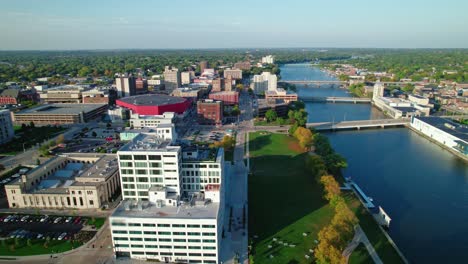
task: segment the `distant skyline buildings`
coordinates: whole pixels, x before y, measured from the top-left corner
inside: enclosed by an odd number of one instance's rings
[[[468,20],[465,13],[468,8],[468,2],[455,0],[439,1],[405,1],[399,0],[376,3],[370,0],[346,1],[317,1],[295,0],[276,3],[272,6],[265,0],[253,1],[239,0],[234,6],[221,1],[208,0],[202,5],[183,5],[189,1],[168,1],[163,4],[138,0],[131,3],[138,8],[138,12],[128,12],[128,3],[121,0],[93,2],[89,0],[77,1],[50,1],[19,0],[2,2],[0,13],[0,32],[3,37],[0,46],[0,50],[58,50],[95,49],[138,49],[265,48],[297,47],[354,48],[468,48]],[[228,10],[232,16],[228,19],[217,10]],[[198,17],[200,13],[206,14],[202,21]],[[269,5],[269,12],[264,12],[265,5]]]

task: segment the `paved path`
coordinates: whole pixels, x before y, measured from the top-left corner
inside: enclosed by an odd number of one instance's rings
[[[355,234],[352,240],[345,250],[344,250],[343,254],[347,259],[348,260],[350,256],[355,249],[360,243],[364,244],[369,254],[373,260],[375,264],[383,264],[382,260],[380,258],[375,250],[373,246],[368,239],[366,235],[360,226],[359,224],[355,229]]]

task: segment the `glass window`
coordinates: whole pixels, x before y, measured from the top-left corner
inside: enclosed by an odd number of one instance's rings
[[[199,243],[202,241],[199,239],[188,239],[188,242],[195,243]]]
[[[146,248],[158,248],[158,246],[156,245],[145,245]]]
[[[142,241],[142,238],[135,237],[131,237],[130,240],[131,241]]]
[[[175,256],[187,256],[187,253],[174,253]]]
[[[173,232],[173,235],[180,236],[184,236],[187,234],[184,232]]]
[[[156,226],[161,227],[170,227],[170,225],[168,224],[159,224]]]
[[[188,235],[191,236],[198,236],[201,234],[198,232],[188,232]]]
[[[129,234],[142,234],[142,232],[140,231],[131,230],[130,229]]]
[[[122,177],[122,181],[125,182],[133,182],[136,180],[132,177]]]
[[[122,160],[132,160],[132,156],[130,155],[119,155],[119,159]]]
[[[172,241],[177,242],[187,242],[187,240],[185,239],[175,239]]]
[[[143,223],[143,227],[154,227],[157,225],[148,223]]]
[[[158,233],[155,231],[144,231],[144,234],[149,235],[155,235]]]
[[[148,158],[149,156],[149,160],[161,160],[161,155],[149,155]]]
[[[158,232],[159,235],[171,235],[171,232],[164,232],[160,231],[162,232]]]
[[[172,249],[172,246],[168,245],[160,245],[159,248],[166,249]]]
[[[161,175],[162,173],[162,171],[160,170],[150,170],[150,175]]]
[[[114,240],[119,241],[128,241],[128,238],[126,237],[114,237]]]
[[[213,246],[203,246],[203,249],[210,250],[214,250],[217,248]]]
[[[215,236],[215,233],[210,233],[212,232],[207,233],[209,232],[205,232],[201,235],[206,236]]]
[[[215,228],[215,225],[202,225],[203,228]]]
[[[134,156],[134,160],[147,160],[147,159],[146,155],[134,155],[133,158]]]
[[[144,238],[144,241],[150,241],[154,242],[157,241],[157,238]]]
[[[146,168],[147,167],[147,163],[145,162],[135,162],[135,167]]]
[[[121,173],[124,174],[133,174],[133,170],[131,169],[121,169]]]
[[[172,224],[172,227],[183,228],[185,228],[185,225],[183,224]]]
[[[138,194],[140,196],[148,196],[149,195],[147,191],[139,191]]]
[[[154,178],[150,178],[150,182],[163,182],[163,178],[156,177]]]
[[[162,167],[161,163],[152,162],[148,164],[151,165],[148,167],[154,168],[158,168]]]
[[[111,225],[114,226],[126,226],[126,223],[116,222],[112,222]]]
[[[162,242],[171,242],[171,239],[167,238],[160,238],[159,241]]]
[[[133,167],[133,163],[131,162],[120,162],[120,166],[123,167]]]
[[[143,245],[136,244],[132,244],[131,247],[132,248],[143,248]]]
[[[139,223],[129,223],[128,226],[135,227],[139,227],[142,225]]]
[[[203,239],[203,242],[206,243],[215,243],[216,241],[217,240],[209,239]]]
[[[137,169],[136,172],[136,174],[141,175],[147,175],[147,170]],[[145,182],[147,182],[146,180]]]
[[[198,228],[201,226],[199,225],[188,224],[187,227],[188,228]]]

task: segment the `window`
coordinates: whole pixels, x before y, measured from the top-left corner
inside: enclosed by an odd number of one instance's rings
[[[149,195],[147,191],[139,191],[138,194],[140,196],[148,196]]]
[[[119,158],[121,160],[132,160],[132,156],[130,155],[120,155]]]
[[[164,170],[164,172],[176,172],[176,170]]]
[[[143,248],[143,245],[136,244],[132,244],[131,247],[132,248]]]
[[[126,237],[114,237],[114,240],[119,241],[128,241],[128,238]]]
[[[185,225],[183,224],[172,224],[172,227],[181,228],[185,228]]]
[[[211,164],[210,163],[209,168],[219,168],[219,165],[215,164]]]
[[[112,233],[115,234],[127,234],[127,231],[125,230],[113,230]]]
[[[201,226],[199,225],[188,224],[187,227],[188,228],[198,228]]]
[[[155,235],[158,233],[155,231],[144,231],[144,234],[147,235]]]
[[[143,227],[155,227],[156,225],[155,224],[143,223]]]
[[[201,253],[189,253],[189,256],[201,256]]]
[[[137,184],[137,189],[139,189],[148,190],[150,187],[150,185],[148,184]]]
[[[120,166],[123,167],[133,167],[133,163],[131,162],[120,162]]]
[[[151,162],[150,164],[149,162],[149,167],[152,168],[158,168],[162,167],[162,164],[161,163]]]
[[[171,232],[158,232],[159,235],[171,235]]]
[[[198,236],[201,234],[198,232],[188,232],[188,235],[191,236]]]
[[[144,241],[149,241],[153,242],[157,241],[157,238],[144,238]]]
[[[87,191],[88,196],[89,195],[93,195],[93,191]]]
[[[158,246],[156,245],[145,245],[145,248],[158,248]]]
[[[215,225],[202,225],[203,228],[215,228]]]
[[[199,243],[202,241],[199,239],[188,239],[188,242],[193,243]]]
[[[131,236],[130,241],[142,241],[142,238],[138,238],[132,237]]]
[[[177,156],[175,155],[163,155],[164,158],[174,158]]]
[[[204,246],[203,249],[208,250],[214,250],[217,248],[213,246]]]
[[[124,247],[124,248],[128,248],[130,246],[127,244],[115,244],[115,248]]]
[[[203,239],[203,242],[206,243],[215,243],[216,241],[217,240],[209,239]]]
[[[128,174],[126,175],[130,174],[133,174],[133,170],[131,169],[121,169],[121,173],[124,174]]]
[[[209,253],[204,253],[203,256],[211,257],[215,257],[216,255],[217,254]]]
[[[122,177],[122,181],[125,182],[135,182],[135,179],[132,177]]]
[[[166,162],[165,165],[176,165],[176,163],[172,162]]]
[[[144,255],[144,252],[138,251],[132,251],[131,253],[134,255]]]
[[[170,225],[168,224],[159,224],[156,226],[161,227],[170,227]]]
[[[126,226],[126,223],[116,222],[112,222],[111,225],[114,226]]]
[[[178,236],[184,236],[187,234],[184,232],[173,232],[173,235]]]
[[[161,160],[161,155],[149,155],[148,158],[150,160]]]
[[[208,233],[205,232],[201,234],[204,236],[215,236],[215,233],[210,233],[212,232]]]
[[[187,256],[187,253],[174,253],[175,256]]]
[[[139,227],[142,225],[139,223],[129,223],[128,226],[133,227]]]
[[[163,256],[172,256],[172,253],[168,252],[160,252],[160,255]]]
[[[133,156],[134,160],[147,160],[147,159],[146,155],[135,155]]]
[[[93,200],[89,200],[89,203],[92,207],[94,205],[94,201]]]
[[[163,182],[163,178],[150,178],[150,182]]]
[[[141,231],[137,231],[131,230],[130,229],[129,234],[142,234],[142,232]]]
[[[135,162],[135,167],[144,168],[148,167],[147,166],[147,163],[145,162]]]
[[[162,171],[160,170],[150,170],[150,175],[161,175],[162,173]]]
[[[171,239],[167,238],[160,238],[159,241],[162,242],[171,242]]]
[[[126,189],[134,189],[135,187],[135,185],[133,184],[123,184],[123,188]]]
[[[184,239],[173,239],[174,242],[185,242],[188,240]]]
[[[124,191],[124,195],[129,196],[135,196],[136,194],[136,192],[134,191]]]
[[[136,174],[139,175],[147,175],[147,170],[138,169],[137,171],[136,169]],[[139,179],[141,179],[140,177]],[[146,180],[145,182],[147,182]]]
[[[172,249],[172,246],[168,245],[160,245],[159,248],[166,249]]]

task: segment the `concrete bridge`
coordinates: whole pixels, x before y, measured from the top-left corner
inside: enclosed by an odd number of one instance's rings
[[[346,84],[349,82],[345,81],[331,80],[326,81],[308,80],[282,80],[278,82],[280,82],[294,84],[314,84],[318,85],[323,84],[338,84],[338,85],[342,84]]]
[[[318,131],[323,131],[332,130],[330,131],[339,130],[345,130],[367,128],[381,128],[390,127],[405,126],[409,124],[410,120],[408,119],[380,119],[376,120],[362,120],[350,121],[332,122],[310,123],[305,124],[308,128],[312,128]]]
[[[325,102],[338,103],[371,103],[371,99],[369,98],[349,97],[320,97],[304,96],[300,96],[300,100],[307,102],[320,102],[327,103]]]

